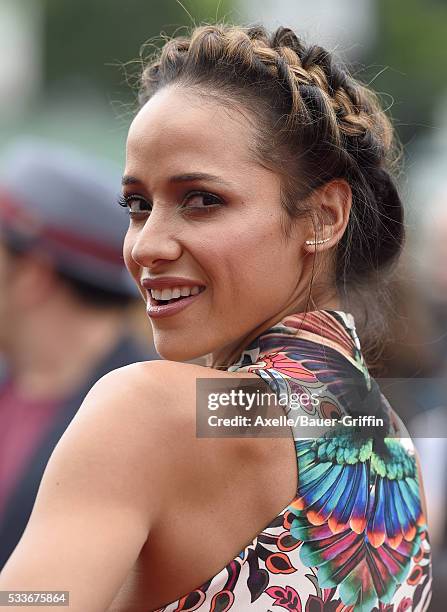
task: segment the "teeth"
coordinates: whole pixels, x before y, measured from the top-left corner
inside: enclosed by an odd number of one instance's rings
[[[186,297],[190,295],[196,295],[201,291],[199,286],[190,287],[186,286],[179,287],[167,288],[161,290],[159,289],[151,289],[151,295],[153,299],[160,300],[170,300],[174,298],[182,297]]]

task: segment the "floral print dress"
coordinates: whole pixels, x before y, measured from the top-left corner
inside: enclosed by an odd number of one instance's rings
[[[256,338],[228,371],[253,372],[263,378],[276,393],[318,393],[321,399],[317,405],[300,406],[301,413],[320,418],[357,414],[359,403],[385,418],[386,433],[376,437],[372,429],[370,434],[354,437],[346,433],[303,439],[303,431],[292,428],[296,450],[298,477],[296,497],[217,574],[188,594],[160,608],[156,612],[193,611],[208,612],[270,612],[284,610],[296,612],[403,612],[409,610],[420,612],[427,611],[431,595],[431,555],[426,523],[420,500],[417,468],[413,444],[401,422],[369,373],[363,358],[352,315],[343,311],[319,310],[288,316]]]

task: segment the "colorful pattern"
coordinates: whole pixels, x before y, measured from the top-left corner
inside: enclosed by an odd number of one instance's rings
[[[299,475],[296,497],[267,527],[215,576],[187,595],[161,608],[155,612],[191,611],[210,612],[242,611],[265,612],[281,609],[296,612],[403,612],[408,610],[423,612],[428,609],[431,593],[431,556],[426,524],[421,506],[414,448],[406,430],[369,374],[363,359],[352,315],[341,311],[320,310],[289,316],[254,340],[229,371],[255,372],[265,380],[276,393],[318,393],[320,400],[317,405],[300,406],[301,413],[323,418],[369,414],[384,419],[384,428],[334,430],[314,439],[303,439],[303,431],[293,428]]]

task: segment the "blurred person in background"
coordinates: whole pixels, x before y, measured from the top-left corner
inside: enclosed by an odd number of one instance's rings
[[[433,591],[431,610],[444,610],[447,596],[447,358],[447,190],[440,192],[425,208],[418,231],[410,247],[406,251],[388,286],[388,297],[393,313],[384,338],[380,362],[380,383],[382,390],[400,416],[406,422],[419,452],[427,502],[428,523],[430,528],[430,541],[433,552]]]
[[[115,204],[119,178],[105,162],[45,141],[22,139],[10,147],[1,166],[0,181],[0,441],[0,568],[4,565],[21,536],[30,515],[43,471],[56,444],[78,409],[88,389],[107,372],[133,362],[153,358],[156,352],[146,351],[133,339],[128,327],[128,309],[133,305],[136,295],[123,262],[122,241],[127,225],[125,217]]]
[[[419,301],[423,303],[432,327],[427,346],[431,357],[431,367],[420,375],[427,377],[416,386],[412,385],[412,395],[413,403],[419,403],[420,411],[414,414],[409,426],[420,454],[421,464],[427,498],[427,508],[433,554],[433,597],[431,606],[434,611],[444,610],[447,597],[447,404],[447,185],[443,186],[429,202],[421,221],[416,251],[419,267],[418,288],[420,292]],[[409,325],[417,329],[421,319],[413,318]]]
[[[416,438],[427,483],[428,510],[433,538],[434,555],[440,558],[436,566],[438,574],[443,579],[435,581],[435,595],[437,588],[444,601],[447,594],[446,582],[447,574],[447,438],[447,185],[443,184],[428,201],[421,216],[417,240],[414,244],[416,283],[419,293],[419,302],[424,305],[425,317],[430,320],[431,330],[425,339],[430,341],[422,346],[422,336],[416,346],[420,357],[428,352],[431,362],[430,367],[418,375],[426,378],[425,384],[419,385],[419,393],[412,392],[412,397],[421,408],[418,413],[414,413],[410,426]],[[412,318],[409,322],[409,329],[418,329],[422,316]]]
[[[380,364],[377,370],[382,390],[405,422],[424,412],[436,407],[445,400],[445,388],[437,382],[440,369],[439,328],[426,296],[421,292],[421,281],[413,259],[410,255],[411,251],[407,248],[386,287],[386,300],[388,304],[389,314],[387,324],[381,335],[381,343]]]
[[[446,518],[447,496],[447,378],[440,375],[442,360],[441,339],[447,328],[442,328],[426,292],[422,292],[421,288],[430,278],[421,279],[413,250],[407,248],[387,287],[387,298],[391,315],[382,339],[383,348],[380,359],[380,377],[378,381],[384,394],[408,427],[419,452],[427,502],[428,523],[430,530],[430,542],[433,552],[433,593],[430,610],[443,610],[447,595],[447,527]],[[429,245],[435,250],[439,246]],[[433,264],[433,272],[438,270]]]
[[[420,235],[421,242],[419,249],[422,271],[422,279],[421,288],[428,303],[433,318],[437,327],[438,337],[433,346],[438,362],[437,372],[439,376],[447,377],[447,183],[433,199],[433,203],[428,212],[422,220]]]

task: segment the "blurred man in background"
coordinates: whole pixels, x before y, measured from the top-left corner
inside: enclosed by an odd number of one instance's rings
[[[157,357],[149,344],[147,354],[132,338],[128,328],[128,309],[135,301],[135,291],[123,263],[122,242],[128,222],[122,208],[116,204],[120,178],[103,162],[81,156],[72,151],[39,141],[21,141],[8,151],[0,173],[0,545],[0,570],[4,565],[21,536],[28,520],[45,466],[54,448],[94,382],[109,371],[134,362]]]
[[[447,377],[447,184],[444,184],[436,196],[431,208],[431,214],[426,215],[421,230],[421,244],[420,248],[423,261],[422,265],[425,282],[422,287],[439,332],[435,348],[438,359],[438,375]]]
[[[447,408],[447,184],[444,184],[432,199],[428,201],[420,224],[417,256],[420,269],[421,280],[419,286],[434,324],[434,331],[430,348],[435,364],[431,378],[427,379],[427,387],[435,401],[430,402],[429,409],[416,416],[410,424],[420,456],[427,502],[428,520],[433,556],[433,566],[434,586],[431,607],[434,611],[445,609],[447,596]]]

